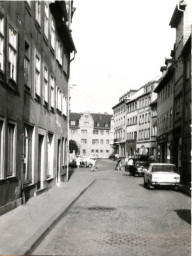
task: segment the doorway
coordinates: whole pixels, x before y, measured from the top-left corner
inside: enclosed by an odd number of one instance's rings
[[[61,159],[61,153],[60,155],[61,149],[61,141],[59,138],[57,148],[57,168],[56,179],[56,183],[59,184],[60,182],[60,173]]]
[[[41,184],[43,172],[43,146],[44,136],[39,134],[38,137],[38,176],[37,189],[40,190],[38,189],[42,188],[42,184]]]

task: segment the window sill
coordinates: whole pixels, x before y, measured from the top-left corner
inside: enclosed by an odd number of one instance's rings
[[[41,97],[37,94],[35,94],[35,100],[39,103],[41,103]]]
[[[44,40],[47,45],[49,45],[49,42],[47,37],[44,33],[43,38]]]
[[[25,7],[27,10],[30,16],[32,16],[31,9],[31,8],[27,2],[25,2]]]
[[[55,110],[52,106],[50,110],[52,113],[55,113]]]
[[[23,183],[24,189],[27,188],[34,186],[35,186],[35,184],[30,182],[31,181],[26,181]]]
[[[51,46],[50,50],[55,57],[55,51],[52,46]]]
[[[45,180],[48,181],[48,182],[54,180],[54,177],[50,177]]]
[[[41,27],[37,20],[35,20],[35,25],[38,31],[41,33]]]
[[[7,175],[6,180],[16,179],[16,176],[8,176]]]
[[[18,92],[17,89],[17,85],[15,81],[11,78],[9,78],[8,81],[8,86],[12,91],[17,92]]]
[[[27,85],[25,83],[24,87],[24,91],[30,95],[31,95],[31,88]]]

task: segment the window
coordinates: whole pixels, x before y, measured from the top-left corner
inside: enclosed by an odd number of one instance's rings
[[[51,46],[53,49],[54,51],[55,49],[55,23],[53,19],[53,16],[51,19]]]
[[[109,124],[107,123],[105,123],[105,127],[109,127]]]
[[[44,33],[47,39],[48,39],[48,35],[49,23],[49,7],[48,3],[44,2]]]
[[[8,69],[9,77],[15,81],[16,81],[16,77],[17,69],[16,71],[17,55],[17,32],[12,28],[14,27],[9,26],[9,54]]]
[[[30,47],[27,41],[25,41],[25,49],[24,64],[24,84],[28,86],[29,88],[30,86],[30,80],[29,82],[30,74]]]
[[[56,58],[61,66],[62,66],[63,62],[63,52],[61,43],[57,37],[56,44]]]
[[[86,144],[87,143],[87,139],[81,139],[81,143]]]
[[[4,51],[5,39],[4,20],[4,16],[3,18],[2,14],[0,14],[0,70],[3,71],[4,71]]]
[[[103,139],[101,139],[100,142],[100,144],[103,144]]]
[[[91,152],[94,153],[94,149],[92,149]]]
[[[109,140],[106,140],[106,144],[109,144]]]
[[[65,97],[63,93],[62,98],[62,109],[63,115],[65,115],[66,117],[67,113],[67,102]]]
[[[41,96],[41,60],[40,56],[36,50],[35,59],[35,93],[39,96]]]
[[[35,2],[35,16],[36,20],[40,26],[41,24],[41,2],[42,1],[38,0]]]
[[[87,130],[84,129],[82,130],[81,131],[82,134],[87,134]]]
[[[190,77],[190,71],[191,73],[190,65],[190,61],[188,58],[186,66],[186,79],[189,79]]]
[[[62,94],[60,89],[58,87],[57,89],[57,96],[56,100],[57,104],[57,108],[60,112],[62,109]]]
[[[50,79],[50,83],[51,97],[51,107],[54,108],[55,106],[55,80],[52,75]]]
[[[75,125],[75,121],[70,121],[70,125]]]
[[[63,70],[67,75],[68,73],[68,65],[69,59],[67,54],[65,52],[63,55]]]
[[[12,176],[15,175],[16,157],[16,128],[14,124],[10,123],[8,125],[8,141],[7,146],[8,150],[7,155],[7,171],[6,175],[8,176]]]
[[[109,153],[109,150],[106,150],[106,153]]]
[[[100,125],[100,123],[98,121],[96,125],[98,128]]]
[[[53,177],[54,163],[54,144],[53,135],[52,133],[48,133],[47,138],[47,151],[48,149],[47,156],[47,177],[45,178],[49,178]]]
[[[0,178],[3,178],[4,176],[4,159],[5,155],[4,146],[5,133],[4,128],[4,121],[2,120],[0,120]]]
[[[100,150],[100,153],[103,153],[103,150]]]
[[[48,72],[47,67],[44,67],[44,98],[45,102],[49,103],[48,102]]]
[[[24,156],[23,171],[24,181],[32,182],[32,171],[33,155],[32,151],[33,143],[33,127],[28,125],[25,125],[24,132]]]
[[[85,127],[86,126],[89,126],[89,122],[84,122]]]
[[[64,138],[62,140],[62,166],[66,166],[67,162],[67,140],[68,139]]]

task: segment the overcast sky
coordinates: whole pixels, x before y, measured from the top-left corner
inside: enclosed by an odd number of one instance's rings
[[[160,68],[164,63],[166,57],[170,59],[170,53],[173,48],[175,40],[175,29],[170,28],[169,23],[178,0],[79,0],[74,0],[75,11],[72,26],[72,33],[77,52],[75,59],[71,64],[71,75],[70,84],[75,85],[71,91],[71,112],[81,112],[88,111],[96,113],[102,113],[106,112],[112,114],[112,107],[118,103],[119,97],[131,89],[138,89],[149,81],[161,76]]]

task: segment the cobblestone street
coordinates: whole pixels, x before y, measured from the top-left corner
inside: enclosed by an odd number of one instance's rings
[[[127,172],[114,170],[115,162],[108,160],[101,160],[98,164],[98,171],[91,174],[96,177],[96,181],[80,198],[71,208],[68,213],[44,239],[40,245],[33,253],[33,255],[94,255],[113,255],[146,256],[150,255],[159,256],[190,256],[190,197],[179,192],[167,189],[162,189],[148,190],[143,187],[143,178],[130,176]],[[77,170],[84,175],[91,170],[89,169],[83,170]]]

